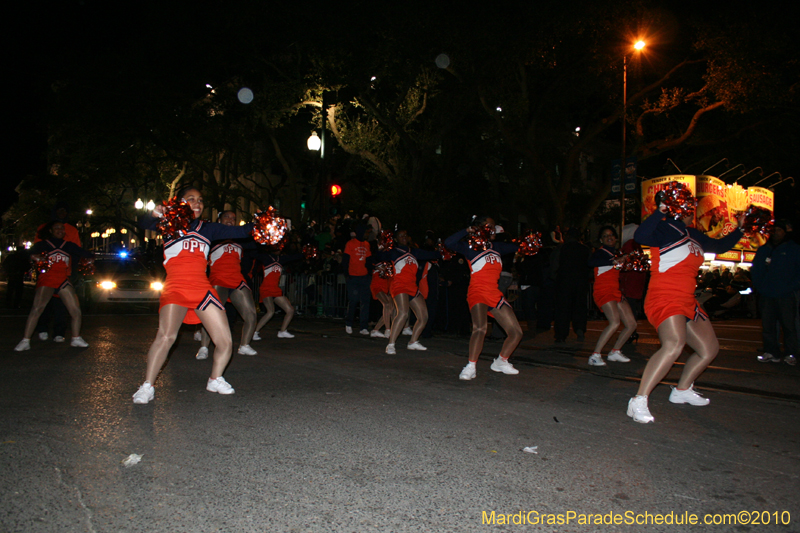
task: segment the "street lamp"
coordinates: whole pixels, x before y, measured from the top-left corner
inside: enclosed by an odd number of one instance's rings
[[[316,131],[313,131],[311,135],[307,141],[307,146],[309,150],[314,151],[319,151],[321,148],[321,140]]]
[[[627,52],[623,56],[623,103],[622,126],[622,149],[620,167],[620,192],[621,220],[620,233],[625,225],[625,192],[626,170],[627,166],[626,161],[626,128],[627,106]],[[646,45],[645,41],[639,40],[633,45],[633,49],[640,52]]]
[[[144,204],[141,198],[137,198],[137,199],[134,205],[136,209],[142,209],[144,208]]]

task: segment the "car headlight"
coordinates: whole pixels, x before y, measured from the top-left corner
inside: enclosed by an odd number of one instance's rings
[[[112,281],[103,281],[98,283],[99,287],[105,290],[108,290],[116,288],[116,283]]]
[[[156,281],[158,282],[153,282],[150,284],[150,288],[153,290],[159,291],[163,290],[163,283]]]

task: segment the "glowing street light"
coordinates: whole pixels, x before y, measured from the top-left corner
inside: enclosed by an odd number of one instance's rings
[[[321,140],[316,131],[313,131],[311,135],[307,141],[307,146],[309,150],[314,151],[319,151],[321,148]]]
[[[620,167],[620,196],[621,218],[620,233],[625,225],[625,202],[626,160],[626,128],[627,106],[627,52],[623,56],[623,111],[621,123],[622,123],[622,149]],[[633,49],[639,52],[647,45],[643,40],[639,40],[633,45]]]
[[[136,209],[143,209],[144,207],[144,202],[140,199],[142,198],[137,198],[137,199],[134,205]]]
[[[146,207],[148,211],[152,211],[155,207],[155,205],[154,201],[150,200],[149,200],[146,205]]]

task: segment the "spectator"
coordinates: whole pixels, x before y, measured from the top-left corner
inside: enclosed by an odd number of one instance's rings
[[[753,261],[752,272],[753,287],[759,298],[759,307],[762,319],[762,333],[764,345],[764,353],[758,356],[758,362],[780,362],[780,341],[777,327],[779,323],[784,336],[784,361],[790,365],[795,365],[798,352],[798,332],[797,328],[798,308],[797,294],[800,289],[800,246],[791,239],[792,226],[786,219],[776,221],[773,234],[769,241],[758,249]]]
[[[587,321],[587,301],[591,271],[588,262],[591,252],[588,247],[580,242],[580,231],[576,228],[569,228],[566,233],[565,242],[554,253],[558,257],[551,259],[551,269],[553,266],[556,273],[555,302],[555,341],[559,343],[564,342],[569,332],[570,322],[579,342],[584,341]]]
[[[371,256],[370,247],[368,241],[371,230],[370,226],[359,225],[354,230],[355,236],[346,243],[341,266],[346,279],[348,298],[348,309],[346,317],[346,330],[347,334],[352,334],[356,311],[358,307],[360,326],[359,331],[360,335],[370,335],[368,327],[371,296],[370,288],[371,278],[368,260]]]

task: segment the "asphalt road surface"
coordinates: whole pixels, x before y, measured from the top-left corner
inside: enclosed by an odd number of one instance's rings
[[[500,344],[487,342],[475,381],[460,382],[457,375],[466,362],[467,338],[442,336],[425,341],[428,352],[408,352],[401,337],[396,357],[384,355],[385,340],[348,336],[341,321],[296,318],[291,327],[296,339],[276,339],[277,318],[264,329],[254,357],[235,355],[225,375],[237,392],[227,397],[204,391],[212,361],[196,361],[192,330],[185,327],[157,384],[153,403],[135,406],[130,397],[143,380],[146,351],[157,330],[155,314],[86,316],[82,335],[91,345],[85,350],[33,339],[31,351],[15,353],[25,316],[0,316],[0,353],[5,371],[0,394],[0,530],[9,532],[262,531],[415,531],[800,531],[799,367],[754,362],[760,346],[758,321],[715,322],[723,350],[696,386],[712,400],[707,408],[669,404],[669,386],[659,386],[650,397],[655,424],[635,424],[624,412],[645,362],[658,345],[651,329],[642,321],[640,343],[624,347],[633,362],[598,368],[585,365],[602,323],[592,321],[586,343],[553,344],[551,334],[527,334],[513,361],[520,370],[518,377],[490,372],[490,356],[499,352]],[[132,454],[142,455],[140,463],[127,467],[122,462]],[[677,525],[696,518],[698,526]],[[679,368],[664,381],[675,381]]]

